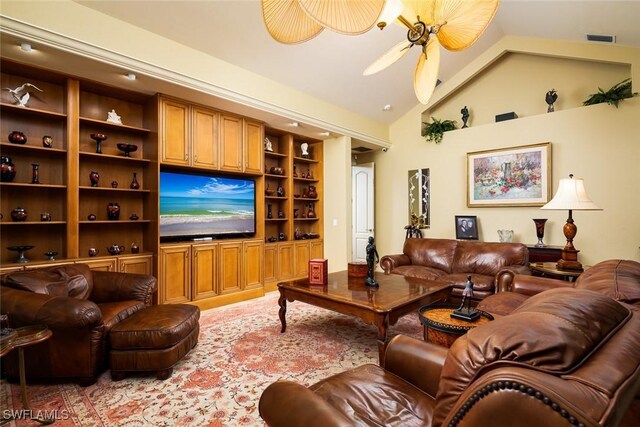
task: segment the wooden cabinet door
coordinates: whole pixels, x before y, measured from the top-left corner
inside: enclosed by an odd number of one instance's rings
[[[205,244],[192,245],[192,300],[204,299],[218,295],[217,285],[218,285],[218,243],[209,243]]]
[[[264,129],[262,124],[260,123],[249,121],[245,119],[244,124],[244,171],[250,173],[263,173],[264,143]]]
[[[243,136],[242,119],[234,116],[220,115],[220,162],[221,160],[220,168],[221,170],[242,172],[242,160]]]
[[[223,243],[219,244],[219,290],[220,294],[225,294],[241,290],[242,278],[242,242],[234,242],[232,243]]]
[[[265,245],[263,254],[264,262],[264,279],[265,283],[278,281],[277,270],[277,264],[278,256],[277,245],[271,244],[269,245]]]
[[[244,275],[242,283],[244,289],[261,287],[263,284],[263,241],[255,240],[253,241],[247,241],[243,242],[243,275]]]
[[[277,272],[278,280],[285,280],[293,278],[295,276],[294,263],[294,248],[293,243],[278,243],[278,259]]]
[[[323,241],[321,240],[311,240],[310,243],[310,259],[322,259],[323,257]]]
[[[174,246],[160,247],[160,262],[159,303],[181,303],[191,301],[191,296],[190,292],[191,286],[191,280],[190,273],[191,269],[190,256],[191,245],[178,245]]]
[[[152,273],[152,255],[141,255],[139,256],[118,257],[118,271],[124,273],[129,273],[151,275]]]
[[[215,111],[199,107],[192,107],[192,124],[193,130],[192,134],[191,155],[192,159],[191,164],[194,166],[216,169],[218,168],[218,118],[219,114]]]
[[[91,270],[113,272],[117,271],[117,262],[116,258],[109,258],[107,259],[103,259],[87,260],[75,261],[78,263],[87,264]]]
[[[161,162],[169,164],[184,165],[189,165],[189,149],[188,151],[190,133],[189,126],[189,105],[172,100],[162,99],[161,104]]]
[[[308,274],[309,248],[309,243],[307,241],[294,243],[294,249],[295,277],[306,277]]]

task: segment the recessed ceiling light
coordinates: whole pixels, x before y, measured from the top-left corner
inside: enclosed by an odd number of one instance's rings
[[[383,107],[383,111],[390,111],[392,109],[392,105],[391,104],[387,104]]]
[[[31,52],[33,49],[31,44],[27,43],[21,43],[20,46],[21,49],[26,52]]]
[[[125,76],[130,80],[135,81],[137,77],[136,74],[132,73],[127,73]]]
[[[297,122],[292,122],[291,121],[290,126],[294,127],[298,127],[301,125]]]

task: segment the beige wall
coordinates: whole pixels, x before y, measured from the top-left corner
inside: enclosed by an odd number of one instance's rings
[[[640,162],[640,98],[623,101],[618,109],[605,104],[583,107],[578,104],[599,86],[607,88],[629,75],[629,67],[535,56],[509,55],[499,60],[437,105],[434,117],[456,119],[461,124],[459,110],[467,104],[478,122],[487,123],[446,133],[442,144],[427,143],[420,135],[420,122],[424,107],[419,105],[391,126],[390,135],[393,145],[388,153],[376,153],[376,220],[378,251],[382,254],[401,252],[407,220],[407,169],[431,168],[432,227],[424,232],[425,237],[455,238],[454,215],[477,215],[481,241],[498,241],[497,229],[514,229],[516,242],[535,243],[536,239],[532,218],[548,218],[545,239],[546,244],[564,245],[565,240],[561,230],[568,213],[564,211],[543,211],[535,207],[472,208],[466,207],[466,152],[546,142],[552,143],[552,180],[554,194],[559,180],[570,173],[585,179],[586,188],[592,200],[605,210],[593,212],[573,212],[578,231],[575,241],[581,262],[588,265],[609,258],[624,258],[640,260],[640,180],[637,169]],[[554,113],[547,114],[544,93],[552,87],[559,91],[559,103]],[[492,124],[494,114],[508,111],[522,113],[520,119]]]

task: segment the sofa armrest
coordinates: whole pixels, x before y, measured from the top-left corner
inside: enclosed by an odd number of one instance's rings
[[[381,267],[386,275],[390,274],[396,268],[403,265],[411,265],[411,260],[407,255],[403,254],[396,254],[394,255],[386,255],[381,258],[380,263]]]
[[[95,303],[91,301],[67,297],[60,297],[23,291],[2,286],[2,313],[7,314],[10,326],[15,327],[37,324],[43,324],[53,329],[68,329],[91,328],[99,325],[102,321],[101,311]]]
[[[560,287],[573,287],[573,283],[561,280],[536,276],[513,274],[509,272],[501,272],[497,275],[497,283],[496,292],[515,292],[526,295],[532,296],[549,289]]]
[[[385,352],[384,369],[391,372],[417,387],[435,399],[439,384],[442,367],[444,363],[448,352],[447,348],[403,335],[396,335],[389,343]]]
[[[495,293],[502,291],[509,291],[514,278],[517,274],[526,275],[531,275],[531,271],[529,267],[521,265],[511,266],[501,268],[496,275],[495,283],[496,285]]]
[[[113,302],[129,300],[134,300],[142,302],[146,305],[152,304],[152,298],[157,289],[157,282],[155,277],[148,275],[115,272],[95,271],[93,273],[94,286],[90,299],[97,303]]]
[[[290,381],[278,381],[268,386],[261,395],[259,402],[259,413],[263,420],[271,427],[310,427],[314,426],[331,427],[348,427],[352,425],[351,421],[341,414],[321,397],[306,387]]]

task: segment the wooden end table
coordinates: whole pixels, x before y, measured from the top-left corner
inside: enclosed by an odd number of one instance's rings
[[[12,334],[8,336],[0,342],[0,359],[15,349],[18,349],[19,367],[19,376],[23,409],[28,413],[31,411],[26,388],[26,380],[24,356],[24,348],[33,345],[46,341],[52,336],[52,332],[45,325],[31,325],[14,329]],[[56,421],[54,418],[34,417],[30,419],[37,421],[42,424],[51,424]],[[0,419],[0,425],[15,419],[14,417]]]
[[[532,271],[532,274],[535,275],[568,281],[569,282],[573,282],[585,271],[559,270],[556,266],[556,262],[537,262],[535,263],[530,263],[529,266]],[[586,270],[589,266],[582,266]]]
[[[400,317],[413,313],[426,304],[445,299],[450,293],[450,286],[442,281],[431,281],[406,277],[401,275],[386,275],[378,273],[374,277],[379,284],[378,289],[365,286],[363,277],[350,278],[347,271],[328,274],[328,285],[310,285],[307,279],[278,283],[279,295],[279,316],[282,326],[281,333],[286,332],[286,314],[287,302],[299,301],[347,315],[358,317],[367,324],[376,325],[378,332],[377,340],[380,364],[384,364],[384,353],[388,340],[388,327],[396,323]]]
[[[465,334],[471,329],[493,320],[493,316],[487,312],[479,311],[481,316],[473,322],[469,322],[449,317],[451,314],[459,305],[449,304],[431,304],[420,309],[420,320],[423,325],[423,337],[425,341],[449,348],[457,338]]]

